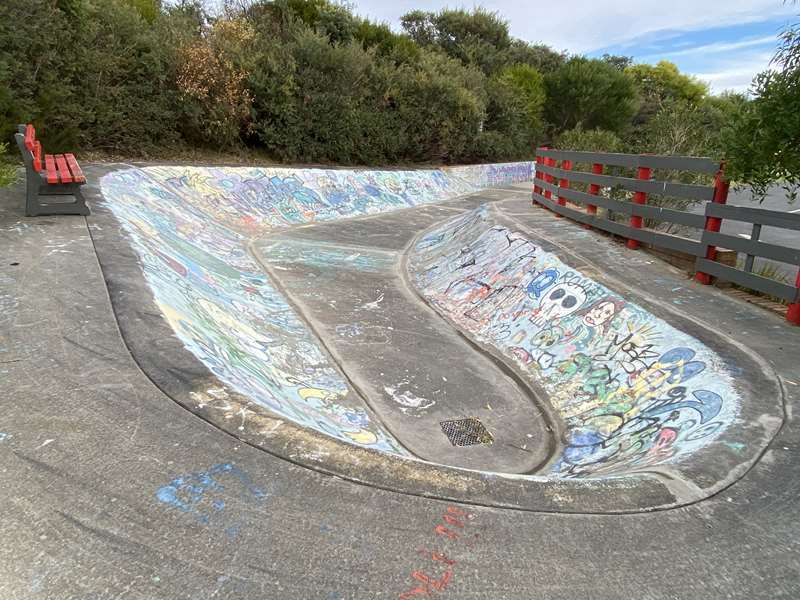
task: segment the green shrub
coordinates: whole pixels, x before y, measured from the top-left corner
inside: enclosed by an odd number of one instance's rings
[[[732,172],[762,190],[777,178],[789,183],[797,180],[796,122],[797,86],[786,72],[761,77],[752,103],[739,96],[708,97],[704,86],[667,63],[631,66],[627,57],[606,56],[603,60],[572,57],[513,38],[503,17],[485,10],[412,11],[402,18],[403,34],[357,16],[346,5],[333,0],[233,0],[208,4],[198,0],[18,0],[0,2],[0,139],[9,139],[15,123],[34,122],[48,152],[91,150],[134,156],[163,154],[178,144],[226,149],[253,148],[285,161],[357,164],[526,160],[546,133],[562,146],[655,152],[708,153],[727,147]],[[795,65],[796,33],[786,33],[780,64]],[[700,135],[681,136],[689,122],[701,128]],[[211,17],[203,6],[221,6],[225,9]]]
[[[249,131],[253,98],[248,85],[249,74],[244,63],[251,61],[247,58],[254,45],[255,32],[248,22],[240,19],[218,20],[200,36],[179,49],[176,82],[180,97],[184,136],[193,142],[222,148],[234,147],[241,144],[242,134]]]
[[[543,109],[546,99],[546,94],[543,75],[533,67],[527,64],[516,64],[501,71],[499,75],[499,81],[509,87],[520,103],[517,112],[517,117],[521,122],[519,126],[523,131],[523,136],[529,148],[535,146],[544,129],[544,124],[542,118]]]
[[[331,161],[338,160],[344,163],[350,163],[375,160],[368,135],[369,123],[364,117],[369,110],[369,93],[374,63],[372,54],[356,42],[331,46],[326,36],[308,31],[303,31],[297,35],[291,47],[296,67],[294,107],[297,116],[294,131],[288,133],[299,136],[303,143],[296,146],[297,155],[289,157],[306,162]]]
[[[545,77],[547,100],[545,107],[545,115],[556,133],[574,128],[579,125],[586,129],[598,128],[620,133],[628,127],[638,106],[636,89],[632,80],[606,61],[581,57],[573,57],[561,68]]]
[[[0,143],[0,187],[6,187],[16,182],[18,178],[18,166],[8,154],[8,144],[4,143]]]
[[[126,0],[128,4],[134,7],[143,19],[149,23],[153,23],[157,19],[161,12],[162,4],[161,0]]]
[[[120,0],[87,0],[79,5],[81,18],[66,26],[64,12],[45,0],[31,0],[27,2],[3,3],[0,7],[0,88],[7,91],[0,95],[0,115],[4,123],[34,122],[48,152],[74,150],[78,147],[138,154],[166,145],[175,139],[175,95],[169,79],[171,52],[155,28],[143,20],[135,8]],[[12,132],[7,126],[1,133],[5,138]]]
[[[81,146],[90,149],[139,155],[155,152],[157,148],[171,145],[177,138],[177,94],[172,81],[172,66],[175,60],[175,49],[166,44],[166,40],[161,31],[141,18],[137,9],[124,2],[113,0],[92,0],[88,5],[88,17],[75,50],[77,70],[74,76],[72,99],[81,109],[70,113],[73,119],[78,114],[81,119],[78,140]]]
[[[621,140],[615,133],[597,128],[597,129],[584,130],[579,124],[577,127],[562,133],[555,139],[553,146],[560,150],[567,150],[593,152],[620,152],[623,144]]]
[[[762,202],[770,187],[777,183],[783,186],[790,201],[795,200],[800,183],[800,95],[800,68],[783,72],[768,71],[757,75],[753,85],[754,99],[742,108],[725,132],[723,142],[726,148],[728,175],[733,180],[750,184],[754,198]]]
[[[469,159],[479,134],[480,126],[486,115],[485,78],[477,69],[464,66],[459,62],[434,51],[423,51],[418,65],[406,65],[396,69],[383,66],[383,92],[380,99],[386,127],[387,144],[395,148],[393,155],[416,161],[453,162]]]

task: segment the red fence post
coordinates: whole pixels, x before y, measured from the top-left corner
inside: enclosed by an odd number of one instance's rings
[[[602,164],[598,163],[594,163],[592,166],[592,173],[598,175],[602,175],[604,168]],[[595,196],[599,195],[600,185],[592,183],[589,187],[588,193]],[[587,209],[588,213],[592,215],[597,215],[597,205],[588,204]]]
[[[546,147],[541,147],[536,150],[536,154],[535,159],[536,170],[534,175],[534,179],[533,192],[537,194],[541,195],[543,191],[540,185],[536,185],[536,180],[543,180],[543,175],[538,167],[543,163],[543,157],[539,155],[540,151],[549,149]],[[532,200],[532,206],[539,206],[539,204],[534,200]]]
[[[651,176],[651,169],[648,167],[638,167],[637,180],[650,180]],[[642,205],[646,203],[647,196],[646,192],[636,191],[633,199],[634,203]],[[630,227],[637,229],[641,229],[643,220],[641,216],[633,215],[630,218]],[[640,247],[640,242],[636,240],[630,239],[626,242],[629,249],[636,249]]]
[[[796,302],[789,305],[786,315],[787,320],[792,323],[796,325],[800,325],[800,300]],[[796,279],[795,285],[800,291],[800,269],[798,269],[798,273]]]
[[[713,202],[721,204],[726,204],[730,185],[724,178],[725,163],[723,162],[715,177]],[[706,231],[719,232],[721,227],[722,219],[717,217],[706,217],[705,228]],[[702,284],[707,285],[711,284],[711,275],[697,271],[695,276],[695,280]],[[712,261],[716,259],[716,246],[708,245],[706,252],[706,259]]]
[[[545,157],[544,162],[545,166],[550,167],[555,167],[555,159]],[[551,184],[553,183],[555,179],[553,175],[546,173],[544,177],[545,182]],[[545,199],[552,200],[552,192],[546,189],[544,195]]]
[[[569,180],[566,178],[560,178],[558,184],[560,189],[565,189],[569,188],[570,184]],[[561,169],[568,171],[572,169],[572,161],[564,159],[566,160],[562,160]],[[558,204],[561,206],[566,206],[566,199],[559,194],[558,199]],[[559,218],[563,218],[561,214],[555,215]]]
[[[596,175],[602,175],[604,168],[603,164],[599,163],[593,163],[591,172]],[[599,196],[600,188],[599,184],[591,183],[587,192],[591,195]],[[588,215],[597,215],[597,206],[593,204],[587,204],[586,206]],[[583,227],[587,229],[591,229],[590,224],[583,224]]]
[[[567,171],[571,170],[573,165],[571,161],[566,159],[562,161],[561,169]],[[568,189],[570,186],[570,181],[566,178],[561,178],[559,182],[559,188],[563,188]],[[559,195],[558,204],[562,206],[566,206],[566,199]]]

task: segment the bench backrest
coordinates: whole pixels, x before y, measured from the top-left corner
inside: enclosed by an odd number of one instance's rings
[[[42,171],[42,167],[43,149],[41,143],[36,138],[36,134],[35,129],[32,124],[18,125],[18,132],[15,137],[27,168],[31,168],[37,172]]]

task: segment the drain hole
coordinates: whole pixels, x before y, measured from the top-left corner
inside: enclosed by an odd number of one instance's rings
[[[453,446],[461,447],[479,444],[491,444],[493,441],[493,437],[480,421],[478,418],[471,417],[469,418],[454,420],[447,420],[440,422],[441,428]]]

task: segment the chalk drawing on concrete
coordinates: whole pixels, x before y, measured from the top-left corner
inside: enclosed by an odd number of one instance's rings
[[[397,384],[389,386],[384,386],[384,392],[399,406],[399,410],[405,414],[417,417],[424,415],[427,410],[436,404],[435,400],[429,399],[416,395],[408,386],[409,381],[402,381]]]
[[[243,525],[240,515],[232,514],[227,505],[232,500],[253,504],[261,504],[268,496],[267,492],[254,484],[246,473],[231,463],[221,463],[213,466],[206,471],[190,473],[176,477],[156,491],[156,498],[162,503],[181,512],[192,516],[198,522],[204,525],[220,528],[231,538],[237,537]]]
[[[709,443],[723,432],[737,416],[740,400],[723,360],[703,344],[562,262],[522,235],[493,224],[485,206],[454,219],[421,237],[414,250],[409,265],[414,282],[423,296],[460,327],[509,356],[544,387],[566,426],[564,454],[554,468],[554,475],[568,478],[629,471],[635,468],[674,461]]]

